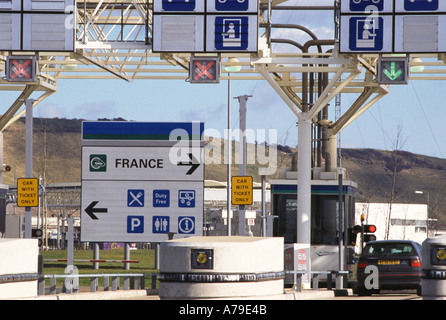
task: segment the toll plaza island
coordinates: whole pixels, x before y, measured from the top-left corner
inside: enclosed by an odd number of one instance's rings
[[[254,203],[253,178],[244,174],[233,176],[229,166],[224,201],[227,206],[227,234],[220,237],[203,237],[208,230],[204,164],[205,158],[204,121],[157,122],[84,121],[82,125],[81,194],[77,212],[69,219],[68,254],[72,265],[74,218],[80,219],[80,240],[92,244],[98,252],[99,242],[156,243],[159,264],[160,296],[164,299],[233,298],[242,292],[244,297],[283,297],[284,283],[291,284],[296,292],[317,287],[319,279],[331,286],[330,278],[336,278],[336,287],[342,289],[354,282],[355,246],[349,240],[355,225],[355,206],[357,191],[363,182],[349,180],[340,160],[338,135],[356,119],[392,91],[392,86],[417,81],[446,80],[446,1],[380,0],[335,0],[329,5],[288,6],[285,0],[217,1],[123,0],[11,0],[0,3],[0,50],[1,90],[19,94],[0,118],[0,132],[26,113],[26,178],[17,180],[17,206],[25,206],[24,239],[3,239],[7,188],[0,173],[0,261],[9,261],[0,265],[0,297],[20,298],[34,296],[37,283],[42,277],[37,269],[38,241],[32,238],[32,207],[38,205],[39,185],[32,169],[33,108],[57,91],[62,79],[78,80],[83,79],[125,81],[185,81],[192,86],[226,84],[230,101],[230,80],[267,82],[297,122],[297,150],[290,166],[281,168],[279,178],[269,180],[270,190],[262,189],[262,196],[271,195],[270,210],[262,199],[261,215],[262,231],[258,238],[231,232],[232,206],[241,206],[239,213]],[[281,11],[328,13],[333,35],[320,37],[303,25],[275,20]],[[443,277],[444,243],[433,244],[430,253],[433,263],[424,275],[430,284],[433,277]],[[349,94],[350,102],[345,110],[340,109],[342,94]],[[433,297],[444,294],[443,288],[436,283]],[[243,232],[246,222],[242,213],[238,222]],[[277,50],[276,43],[290,45],[289,49]],[[290,35],[288,39],[276,38],[278,33]],[[221,204],[218,219],[224,220]],[[231,163],[232,145],[227,158]]]

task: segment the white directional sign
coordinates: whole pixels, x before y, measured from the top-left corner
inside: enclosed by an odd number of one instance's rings
[[[84,147],[82,156],[83,164],[82,179],[109,180],[203,180],[204,172],[203,167],[200,163],[202,148],[168,147],[91,147]]]
[[[429,53],[446,52],[446,1],[432,0],[341,0],[340,39],[340,46],[341,52],[372,53],[413,53],[418,52]]]
[[[144,181],[108,181],[106,185],[101,181],[84,181],[82,185],[82,227],[81,232],[83,241],[100,242],[104,241],[135,242],[159,242],[167,240],[169,233],[173,233],[175,238],[202,235],[203,218],[203,182],[184,182],[173,184],[171,182],[157,181],[148,182]]]
[[[95,242],[110,241],[133,242],[158,242],[167,240],[172,233],[175,238],[190,236],[201,236],[203,228],[204,166],[201,162],[204,144],[202,140],[204,123],[154,123],[132,122],[84,122],[82,134],[83,139],[82,156],[82,187],[81,240]]]

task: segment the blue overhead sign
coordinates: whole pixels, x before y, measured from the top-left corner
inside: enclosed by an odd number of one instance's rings
[[[248,46],[248,17],[216,17],[215,22],[215,48],[218,50],[245,50]]]
[[[206,51],[211,52],[257,52],[258,24],[258,20],[257,15],[238,15],[233,14],[229,15],[207,15],[207,25]]]
[[[371,18],[364,16],[359,17],[354,17],[350,18],[349,26],[350,30],[350,35],[349,46],[350,50],[355,51],[383,51],[384,31],[384,22],[383,18],[379,17],[374,18],[370,19]]]
[[[258,20],[259,0],[155,0],[153,4],[153,52],[207,52],[211,53],[220,52],[257,52],[258,30]],[[222,15],[230,15],[225,17]]]
[[[404,10],[409,11],[437,11],[439,8],[439,0],[404,0]]]
[[[207,0],[206,5],[206,12],[209,13],[226,13],[224,12],[239,14],[244,14],[249,13],[258,14],[258,0]]]
[[[195,10],[196,3],[195,0],[162,0],[162,9],[165,11],[191,11]]]
[[[217,11],[241,11],[243,12],[248,10],[249,6],[249,0],[215,0],[215,7]]]
[[[353,12],[365,12],[368,6],[372,5],[375,6],[377,11],[383,11],[384,7],[384,0],[350,0],[350,10]]]
[[[446,22],[446,1],[434,0],[341,0],[340,21],[340,53],[400,53],[404,54],[413,53],[431,53],[446,52],[446,30],[444,26]]]

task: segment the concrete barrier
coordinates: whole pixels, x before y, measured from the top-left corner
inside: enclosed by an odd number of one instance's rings
[[[163,242],[160,246],[160,276],[159,295],[161,299],[203,299],[245,297],[256,297],[282,295],[284,286],[284,261],[283,257],[284,243],[283,238],[239,237],[192,237]]]
[[[0,239],[0,299],[11,299],[37,296],[37,276],[33,276],[38,274],[38,239]]]

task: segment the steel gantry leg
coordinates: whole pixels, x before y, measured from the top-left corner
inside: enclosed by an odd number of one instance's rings
[[[349,65],[340,65],[337,69],[334,76],[329,82],[312,107],[300,105],[291,99],[271,75],[265,64],[256,64],[257,69],[279,95],[291,110],[297,116],[298,138],[298,149],[297,198],[297,242],[304,245],[309,248],[311,244],[311,182],[312,178],[311,174],[312,170],[312,128],[313,120],[322,109],[355,78],[361,73],[361,69],[358,63],[352,63]],[[311,258],[307,257],[309,261],[309,270],[306,270],[308,276],[311,274]],[[345,79],[341,79],[344,73],[350,73]],[[304,281],[303,286],[309,285],[309,280],[306,285]],[[305,96],[301,99],[306,101]]]

